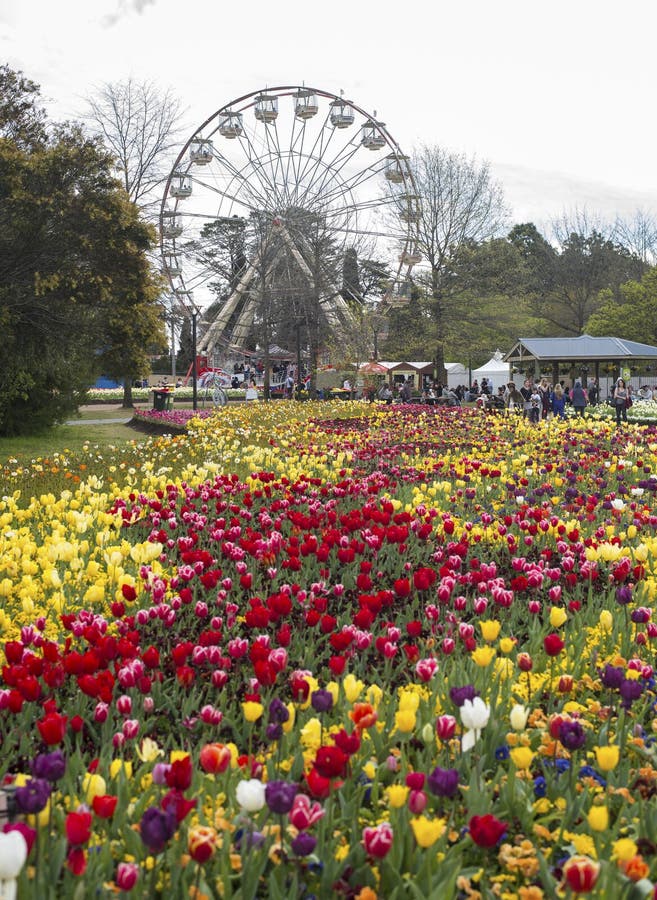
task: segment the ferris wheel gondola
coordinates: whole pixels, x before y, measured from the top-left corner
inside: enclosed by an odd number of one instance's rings
[[[388,261],[392,284],[407,283],[418,255],[419,203],[409,160],[375,112],[371,114],[341,95],[299,85],[268,88],[244,95],[222,106],[195,130],[181,150],[167,180],[159,219],[163,268],[177,297],[194,293],[197,307],[206,308],[215,298],[217,275],[212,241],[219,232],[236,242],[255,221],[281,250],[276,265],[296,267],[310,285],[318,277],[311,261],[309,233],[321,227],[330,242],[332,259],[344,258],[350,252],[362,257]],[[254,280],[268,277],[264,257],[255,251],[246,259],[218,313],[204,328],[202,351],[210,352],[215,344],[243,346],[254,323]],[[342,295],[336,273],[323,272],[322,314],[332,328],[350,323],[351,310]],[[327,267],[325,259],[315,265]]]

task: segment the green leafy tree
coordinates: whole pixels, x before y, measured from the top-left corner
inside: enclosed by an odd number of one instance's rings
[[[155,280],[145,260],[144,249],[154,236],[150,228],[139,221],[135,209],[113,178],[111,156],[74,126],[54,127],[42,138],[27,137],[34,122],[43,121],[38,111],[30,115],[30,104],[36,109],[37,93],[19,74],[15,83],[25,85],[22,110],[27,131],[0,138],[0,323],[3,329],[3,363],[0,376],[0,433],[9,434],[36,430],[64,418],[74,412],[100,368],[101,359],[120,359],[124,377],[138,374],[143,361],[143,346],[157,338],[157,323],[142,327],[142,314],[150,308]],[[128,354],[123,345],[134,332],[140,336]],[[12,109],[21,103],[14,93],[11,98]],[[7,115],[2,96],[0,118]]]
[[[179,341],[179,349],[176,358],[176,368],[178,372],[182,374],[187,372],[193,360],[193,350],[192,329],[191,318],[185,317],[182,322]]]
[[[600,307],[589,319],[586,326],[589,333],[596,336],[613,336],[648,344],[657,344],[657,268],[652,268],[644,274],[640,281],[629,281],[620,286],[618,297],[610,288],[600,293]]]
[[[165,351],[167,345],[164,328],[164,312],[158,302],[162,287],[162,278],[154,272],[146,255],[156,241],[155,230],[140,218],[138,209],[123,192],[117,191],[112,197],[112,218],[106,218],[104,224],[108,255],[104,261],[111,294],[109,302],[105,302],[99,315],[104,343],[99,358],[103,371],[110,376],[124,381],[123,407],[132,407],[132,382],[150,369],[150,357],[152,353]]]
[[[600,230],[600,225],[591,225],[585,216],[576,216],[573,220],[565,219],[556,224],[557,247],[553,247],[531,223],[515,226],[508,238],[522,255],[527,271],[527,295],[540,333],[578,335],[583,333],[588,319],[599,308],[601,291],[608,289],[618,298],[620,285],[629,279],[640,278],[646,264],[621,244],[615,241]]]
[[[5,64],[0,67],[0,137],[8,139],[23,150],[46,144],[45,112],[39,104],[39,90],[38,85],[26,78],[22,73],[13,71]]]

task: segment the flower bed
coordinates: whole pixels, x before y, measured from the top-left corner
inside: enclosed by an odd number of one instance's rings
[[[87,391],[85,402],[92,404],[97,403],[101,404],[118,403],[123,402],[123,388],[91,388]],[[169,389],[172,395],[173,402],[192,402],[194,389],[190,386]],[[134,402],[148,402],[153,400],[153,388],[132,388],[132,397]],[[228,388],[226,393],[229,400],[240,400],[244,399],[245,390]],[[198,387],[197,396],[200,401],[205,395],[207,389]]]
[[[657,460],[657,429],[589,421],[531,425],[474,411],[339,403],[242,405],[190,423],[187,435],[146,440],[121,465],[109,460],[59,494],[20,495],[5,468],[0,514],[0,625],[5,639],[0,706],[3,752],[0,764],[10,803],[8,833],[1,838],[5,878],[17,874],[19,897],[104,896],[116,891],[132,897],[495,897],[523,900],[589,893],[597,897],[647,896],[657,875],[654,644]]]

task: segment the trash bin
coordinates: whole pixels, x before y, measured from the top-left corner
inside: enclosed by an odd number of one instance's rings
[[[153,390],[153,409],[157,411],[163,411],[167,408],[168,393],[167,391],[159,390]]]

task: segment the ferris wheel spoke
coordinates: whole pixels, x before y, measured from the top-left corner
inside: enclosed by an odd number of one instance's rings
[[[247,177],[248,163],[240,168],[229,160],[218,155],[216,158],[232,176],[231,180],[237,183],[238,187],[251,197],[254,208],[261,208],[266,201],[266,193],[261,193],[254,185],[250,183]],[[219,188],[220,192],[227,193],[223,191]]]
[[[264,125],[267,150],[266,158],[269,166],[270,175],[270,184],[277,198],[277,202],[276,206],[280,208],[284,200],[279,190],[279,185],[277,172],[280,165],[280,148],[278,140],[278,134],[276,120],[272,125]]]
[[[273,209],[270,199],[272,188],[271,182],[267,177],[259,155],[246,128],[239,137],[240,144],[243,151],[254,174],[257,178],[264,193],[264,198],[263,209]]]
[[[296,116],[293,118],[289,152],[287,154],[285,177],[285,185],[292,183],[295,187],[298,183],[299,173],[294,161],[303,159],[303,150],[306,130],[304,122],[295,137],[298,120]],[[292,204],[292,198],[288,189],[286,193],[286,203]],[[290,166],[292,169],[292,178],[290,175]]]
[[[328,112],[324,120],[312,146],[305,155],[301,155],[304,161],[303,167],[299,173],[296,181],[295,202],[300,202],[305,194],[300,199],[299,194],[299,190],[306,180],[309,167],[312,165],[316,166],[316,161],[324,157],[333,138],[335,133],[335,128],[329,128],[330,112]],[[328,139],[324,139],[328,133]]]
[[[339,148],[337,154],[330,160],[323,160],[322,155],[318,155],[314,162],[312,176],[304,186],[304,193],[301,198],[301,202],[305,202],[308,197],[315,196],[320,193],[327,178],[339,182],[340,174],[342,170],[353,158],[361,147],[353,142],[352,138]]]
[[[320,187],[322,203],[329,207],[334,201],[342,196],[352,194],[355,189],[362,186],[372,179],[380,175],[383,170],[379,160],[376,164],[360,171],[342,181],[338,181],[334,179],[335,183],[332,190],[325,190]]]
[[[248,209],[250,211],[257,211],[260,207],[257,202],[257,198],[251,198],[250,203],[246,199],[235,194],[231,193],[212,183],[204,179],[196,178],[195,183],[205,188],[210,192]],[[180,214],[182,216],[195,215],[191,213],[187,213],[183,210]],[[212,217],[216,219],[216,211]]]

